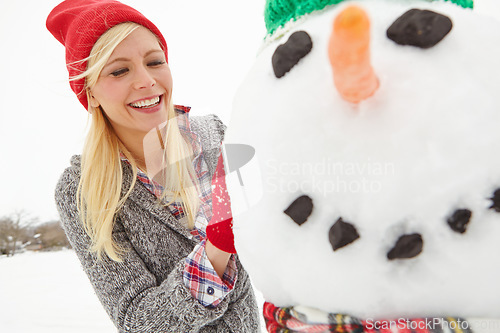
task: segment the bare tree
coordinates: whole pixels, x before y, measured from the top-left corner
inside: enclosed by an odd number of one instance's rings
[[[13,256],[19,248],[21,248],[23,243],[27,242],[29,237],[26,233],[29,228],[36,220],[36,218],[32,218],[25,210],[19,210],[8,216],[0,217],[0,254],[6,254],[9,256]]]
[[[59,221],[51,221],[38,226],[33,230],[38,239],[43,249],[58,248],[65,247],[69,247],[70,245],[65,234],[65,233],[60,224]]]

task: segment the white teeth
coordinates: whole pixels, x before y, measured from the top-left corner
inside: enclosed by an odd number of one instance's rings
[[[133,107],[140,108],[145,108],[154,106],[158,104],[160,100],[160,98],[159,96],[152,99],[147,100],[143,100],[136,103],[131,103],[129,104]]]

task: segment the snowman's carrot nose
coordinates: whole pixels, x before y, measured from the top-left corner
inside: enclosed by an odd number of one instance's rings
[[[343,98],[349,102],[358,103],[374,94],[378,87],[379,83],[370,62],[369,41],[370,43],[370,24],[369,19],[364,10],[356,6],[349,6],[340,13],[335,19],[329,45],[329,57],[333,72],[334,83],[338,91]]]

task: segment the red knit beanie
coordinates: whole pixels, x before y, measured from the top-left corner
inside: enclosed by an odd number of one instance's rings
[[[87,62],[82,60],[88,57],[93,46],[100,36],[110,28],[118,24],[126,22],[135,22],[147,28],[157,36],[164,51],[168,63],[167,45],[163,36],[156,26],[140,13],[134,9],[117,1],[111,0],[66,0],[61,3],[52,10],[47,19],[46,25],[48,30],[53,34],[55,38],[65,46],[66,50],[66,65],[69,72],[69,77],[72,78],[84,72],[87,66]],[[70,84],[71,88],[75,93],[83,106],[88,110],[88,103],[86,94],[84,88],[85,79],[78,80],[70,80]]]

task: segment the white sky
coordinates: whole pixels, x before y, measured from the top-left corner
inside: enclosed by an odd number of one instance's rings
[[[81,151],[88,115],[68,86],[64,57],[64,47],[45,29],[45,21],[50,10],[58,4],[61,0],[42,0],[9,1],[1,0],[0,5],[0,75],[0,166],[0,172],[4,177],[0,190],[0,216],[8,215],[16,210],[23,209],[30,213],[32,217],[39,217],[41,222],[58,219],[53,197],[54,188],[61,173],[69,164],[70,157]],[[192,106],[191,115],[216,113],[227,123],[235,90],[251,66],[265,33],[263,17],[264,0],[217,0],[213,1],[193,0],[188,1],[170,0],[124,0],[123,2],[139,10],[160,28],[167,42],[169,51],[169,61],[174,81],[174,103]]]
[[[69,158],[81,151],[88,115],[69,88],[64,60],[64,49],[45,28],[46,16],[59,0],[36,0],[12,1],[1,0],[0,5],[0,101],[0,174],[4,176],[0,190],[0,216],[11,214],[16,210],[24,209],[34,217],[39,217],[41,222],[58,219],[53,198],[55,185],[61,173],[69,164]],[[265,33],[263,17],[264,0],[216,0],[212,1],[194,0],[187,1],[173,0],[123,0],[128,4],[139,10],[158,26],[168,43],[170,65],[174,81],[174,101],[178,104],[193,106],[192,115],[215,113],[228,123],[233,96],[239,84],[251,66]],[[476,10],[500,17],[500,0],[475,0]]]

